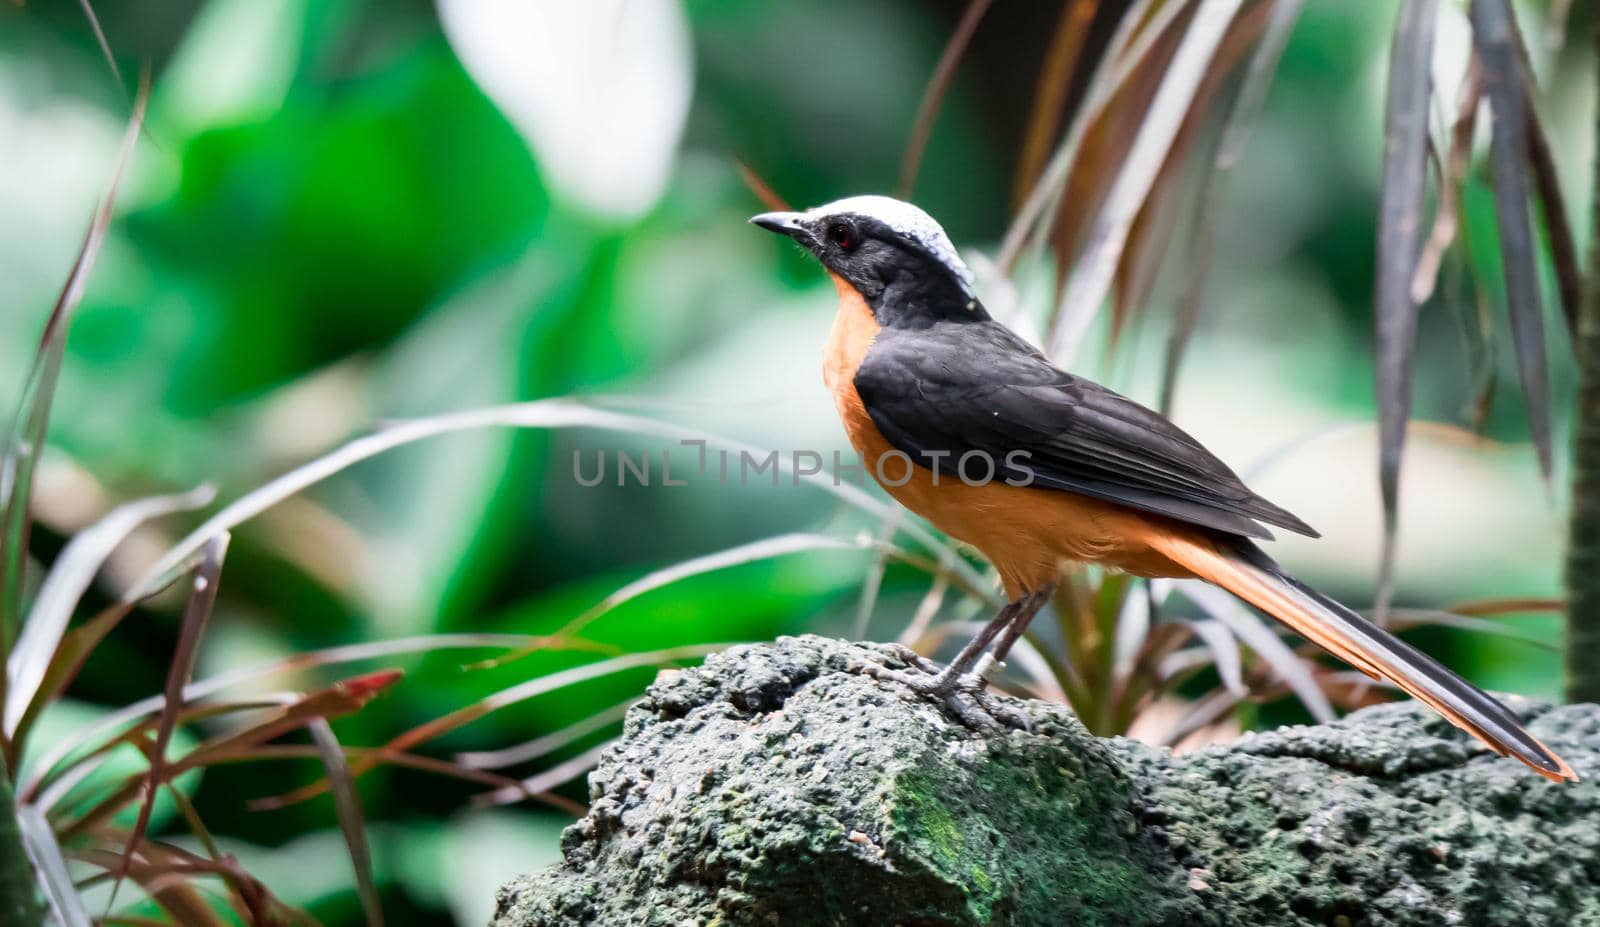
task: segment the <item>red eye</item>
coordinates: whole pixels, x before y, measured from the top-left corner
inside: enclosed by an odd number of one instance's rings
[[[831,242],[840,248],[847,251],[853,249],[857,243],[857,239],[853,229],[845,223],[832,223],[828,229],[828,237]]]

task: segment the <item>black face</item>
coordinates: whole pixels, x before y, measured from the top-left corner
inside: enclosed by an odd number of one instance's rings
[[[754,224],[792,238],[817,257],[823,266],[851,284],[864,297],[881,326],[922,328],[939,321],[972,321],[988,319],[987,314],[949,267],[919,244],[874,217],[855,213],[819,216],[780,212],[759,215],[749,220]]]

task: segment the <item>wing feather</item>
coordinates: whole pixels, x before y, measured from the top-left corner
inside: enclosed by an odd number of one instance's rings
[[[853,381],[867,411],[887,440],[921,464],[955,476],[961,455],[977,450],[994,461],[1001,478],[1032,478],[1033,485],[1084,494],[1234,534],[1270,538],[1262,522],[1314,537],[1317,533],[1297,517],[1250,491],[1231,469],[1165,417],[1110,390],[1055,368],[1041,354],[996,322],[946,323],[915,330],[884,329],[867,353]],[[1021,466],[1007,467],[1008,454],[1026,452]]]

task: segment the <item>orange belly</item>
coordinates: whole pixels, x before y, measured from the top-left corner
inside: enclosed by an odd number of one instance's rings
[[[969,486],[954,475],[937,475],[923,466],[909,467],[871,420],[854,385],[854,375],[879,328],[863,298],[848,283],[835,276],[841,302],[824,355],[823,373],[848,437],[868,469],[891,496],[947,534],[977,548],[997,569],[1011,597],[1053,582],[1063,561],[1092,562],[1144,576],[1189,576],[1194,575],[1159,552],[1152,535],[1183,530],[1175,523],[1073,493],[1008,485],[1001,481]]]

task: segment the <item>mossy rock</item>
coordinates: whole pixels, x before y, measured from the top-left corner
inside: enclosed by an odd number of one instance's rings
[[[856,659],[890,659],[869,646],[805,637],[731,650],[692,670],[663,675],[628,715],[623,739],[590,777],[591,811],[564,834],[564,863],[504,887],[494,927],[878,925],[929,927],[1099,925],[1511,925],[1600,923],[1600,791],[1590,782],[1560,786],[1485,751],[1418,706],[1403,704],[1368,709],[1329,727],[1287,729],[1249,737],[1234,746],[1178,756],[1123,739],[1096,739],[1058,705],[1017,701],[1033,729],[979,735],[926,701],[895,686],[844,671]],[[1600,708],[1515,703],[1535,732],[1586,778],[1600,772]]]

